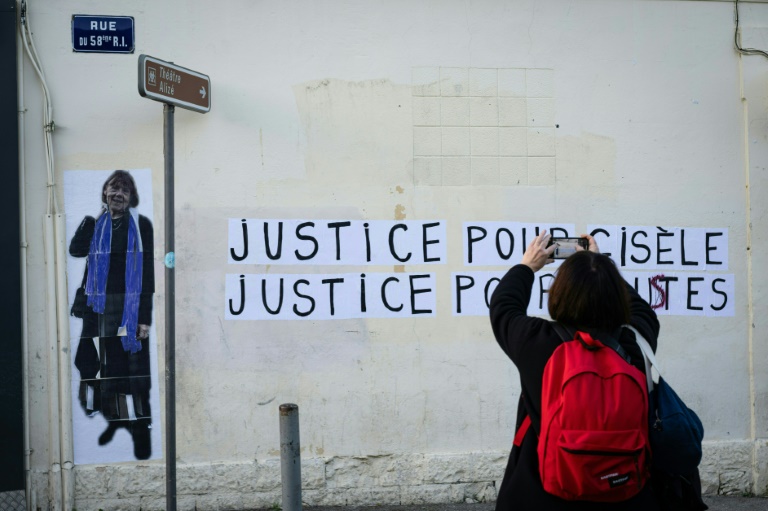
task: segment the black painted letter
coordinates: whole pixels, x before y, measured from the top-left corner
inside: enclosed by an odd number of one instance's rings
[[[461,304],[461,295],[463,290],[469,289],[473,287],[475,282],[473,277],[466,275],[456,275],[456,304],[457,308],[456,313],[460,315],[462,311]],[[469,282],[466,286],[461,284],[462,279],[468,279]]]
[[[336,261],[340,260],[340,250],[341,252],[340,243],[340,227],[347,227],[351,225],[351,221],[345,221],[343,222],[336,222],[330,223],[326,226],[329,228],[335,229],[336,247]]]
[[[300,232],[303,228],[308,227],[313,227],[315,226],[314,222],[305,222],[300,224],[296,228],[296,235],[297,239],[304,241],[310,241],[314,245],[314,249],[310,254],[305,256],[300,254],[298,250],[295,250],[295,254],[298,260],[306,260],[311,259],[317,254],[319,247],[318,243],[315,237],[308,235],[304,235]]]
[[[406,262],[410,259],[412,254],[408,252],[407,256],[403,258],[399,257],[395,250],[394,243],[394,233],[396,229],[401,229],[407,231],[408,227],[404,224],[396,224],[390,229],[389,238],[389,244],[390,252],[394,258],[401,262]]]
[[[724,309],[728,301],[728,297],[726,293],[716,288],[715,284],[719,282],[725,282],[725,279],[719,278],[715,278],[712,282],[712,286],[711,284],[712,291],[723,296],[723,301],[721,306],[717,307],[711,304],[711,308],[716,311],[719,311]]]
[[[710,238],[718,236],[723,236],[723,232],[712,232],[714,233],[707,232],[705,235],[706,241],[705,245],[706,249],[706,264],[711,265],[721,265],[724,263],[721,261],[710,261],[710,251],[716,250],[716,247],[710,247]]]
[[[296,304],[293,305],[293,310],[295,314],[301,317],[305,317],[309,315],[314,311],[315,307],[315,300],[311,296],[300,293],[297,286],[301,283],[302,284],[309,285],[309,281],[303,279],[299,279],[294,283],[293,290],[297,297],[303,298],[309,300],[311,305],[308,311],[304,312],[299,311]]]
[[[687,310],[703,310],[703,307],[693,306],[692,303],[692,299],[693,295],[699,294],[699,292],[692,289],[692,282],[698,282],[706,280],[702,277],[688,277],[687,294]]]
[[[422,239],[423,243],[423,254],[424,262],[436,262],[441,261],[439,257],[429,258],[427,252],[427,246],[431,244],[436,244],[441,241],[438,239],[427,239],[427,230],[430,228],[435,227],[440,225],[440,222],[436,222],[432,223],[422,224],[423,235]]]
[[[402,303],[399,307],[395,308],[392,307],[387,300],[386,295],[386,287],[388,283],[392,281],[399,282],[399,279],[395,277],[389,277],[382,283],[381,290],[381,296],[382,302],[387,309],[394,312],[398,312],[403,309]]]
[[[487,230],[481,227],[477,226],[467,226],[467,236],[468,244],[467,248],[468,252],[468,264],[471,264],[473,261],[473,245],[474,243],[483,239],[487,236]],[[481,236],[474,238],[472,235],[473,230],[478,230],[481,234]]]
[[[231,248],[230,251],[231,257],[236,261],[241,261],[245,259],[248,255],[249,248],[248,237],[247,224],[246,219],[242,219],[241,223],[243,235],[243,247],[244,247],[242,256],[236,255],[234,249]]]
[[[343,283],[345,279],[341,278],[336,278],[332,279],[327,279],[321,280],[322,284],[330,284],[329,288],[330,310],[330,314],[332,317],[335,313],[334,290],[334,284],[339,283]]]
[[[239,308],[236,312],[233,307],[233,300],[229,298],[229,310],[232,315],[240,315],[244,309],[245,303],[245,292],[244,275],[240,275],[240,280],[239,278],[240,286],[240,299],[241,303]]]
[[[414,285],[414,281],[417,279],[429,278],[429,274],[421,274],[417,275],[409,275],[410,285],[410,298],[411,310],[412,314],[428,314],[432,313],[432,309],[416,309],[415,300],[415,294],[427,293],[433,290],[430,288],[423,288],[415,289]]]
[[[269,314],[273,315],[277,315],[280,311],[283,303],[284,293],[284,279],[280,277],[279,294],[279,299],[277,307],[274,311],[270,309],[267,303],[266,288],[266,279],[262,279],[261,292],[262,290],[262,301],[265,309]]]
[[[277,250],[274,255],[271,253],[269,239],[269,226],[268,222],[264,222],[264,226],[263,229],[264,233],[265,251],[268,258],[272,260],[278,260],[281,256],[282,244],[283,226],[283,222],[278,222],[278,235]]]

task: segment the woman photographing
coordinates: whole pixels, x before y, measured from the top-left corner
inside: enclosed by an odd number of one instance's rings
[[[647,478],[647,467],[643,463],[645,453],[637,453],[633,471],[609,470],[595,479],[608,490],[615,486],[622,486],[628,490],[627,499],[609,503],[600,496],[581,497],[566,492],[556,493],[545,490],[540,469],[539,437],[542,433],[542,399],[545,368],[556,350],[566,341],[571,341],[576,331],[588,333],[589,339],[615,339],[631,363],[628,370],[639,374],[638,379],[644,380],[644,362],[633,332],[621,326],[631,324],[644,336],[655,352],[660,325],[653,310],[621,276],[613,261],[600,253],[594,237],[583,235],[589,242],[589,249],[575,253],[563,261],[548,292],[548,311],[553,321],[527,315],[535,273],[550,261],[556,246],[548,246],[550,235],[544,230],[528,246],[521,262],[509,270],[495,290],[490,303],[490,317],[496,341],[519,370],[521,391],[516,424],[518,432],[499,491],[496,509],[500,511],[515,510],[590,510],[654,511],[659,509]],[[644,415],[639,412],[637,428],[647,434],[647,407]],[[579,478],[587,476],[573,469],[565,478],[572,477],[575,487],[581,484]],[[587,404],[591,397],[584,396],[584,403],[570,403],[575,409]],[[583,453],[571,448],[577,457]],[[585,346],[587,350],[597,348]]]

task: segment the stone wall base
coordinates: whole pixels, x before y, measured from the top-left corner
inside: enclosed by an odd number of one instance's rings
[[[509,452],[454,453],[313,458],[302,460],[303,502],[308,506],[398,505],[485,502],[495,500]],[[273,508],[281,504],[280,459],[267,459],[245,462],[186,464],[177,466],[177,501],[179,510],[213,511]],[[113,511],[127,510],[160,511],[165,510],[165,466],[160,463],[76,466],[75,508],[79,511],[106,509]],[[703,491],[708,494],[739,495],[768,493],[768,440],[754,443],[749,441],[706,442],[704,456],[700,469]],[[41,483],[37,495],[47,487],[45,474],[37,474],[36,480]]]

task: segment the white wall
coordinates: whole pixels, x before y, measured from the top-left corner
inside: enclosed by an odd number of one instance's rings
[[[735,276],[733,317],[663,316],[659,353],[669,380],[701,417],[707,432],[702,476],[707,492],[765,492],[768,487],[768,386],[765,305],[766,166],[768,162],[766,74],[763,57],[739,57],[733,47],[733,4],[728,2],[631,0],[420,2],[135,2],[117,7],[84,0],[65,3],[29,1],[29,15],[54,102],[56,173],[60,183],[66,170],[151,168],[153,180],[157,286],[155,307],[161,357],[163,342],[163,157],[161,104],[140,97],[136,90],[138,54],[149,54],[211,75],[213,109],[206,115],[176,109],[176,308],[178,456],[181,506],[244,507],[279,501],[275,460],[279,455],[277,405],[290,401],[300,405],[302,454],[311,477],[304,499],[312,504],[441,501],[494,498],[512,436],[519,386],[514,368],[495,344],[486,318],[451,315],[450,273],[468,270],[463,263],[462,222],[499,221],[571,223],[581,233],[590,224],[728,228],[728,273]],[[445,220],[447,227],[447,263],[439,265],[309,267],[227,264],[229,218],[393,220]],[[363,272],[435,272],[438,291],[435,317],[301,321],[229,321],[224,318],[226,273],[356,273]],[[545,130],[553,143],[513,162],[494,146],[473,162],[482,141],[470,137],[465,159],[452,159],[445,140],[430,150],[430,101],[424,102],[422,77],[436,71],[453,77],[457,71],[473,77],[477,70],[529,70],[529,77],[543,77]],[[27,62],[25,66],[27,225],[29,241],[31,423],[37,499],[46,500],[47,418],[45,323],[34,319],[45,312],[41,219],[46,207],[39,87]],[[162,505],[162,463],[154,462],[132,472],[117,466],[79,466],[76,498],[82,507],[108,501],[124,507]],[[132,56],[72,53],[71,14],[124,14],[136,18],[136,51]],[[744,46],[768,48],[768,7],[761,3],[740,4]],[[509,170],[522,162],[528,172]]]

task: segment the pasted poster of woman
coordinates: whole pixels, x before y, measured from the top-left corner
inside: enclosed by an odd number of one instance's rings
[[[156,379],[156,349],[152,327],[154,282],[154,243],[151,216],[151,174],[148,170],[110,171],[70,171],[64,174],[70,260],[69,269],[72,320],[71,325],[73,358],[73,427],[76,463],[114,462],[159,457],[159,423],[152,413],[159,409]],[[90,190],[87,200],[84,190]]]

